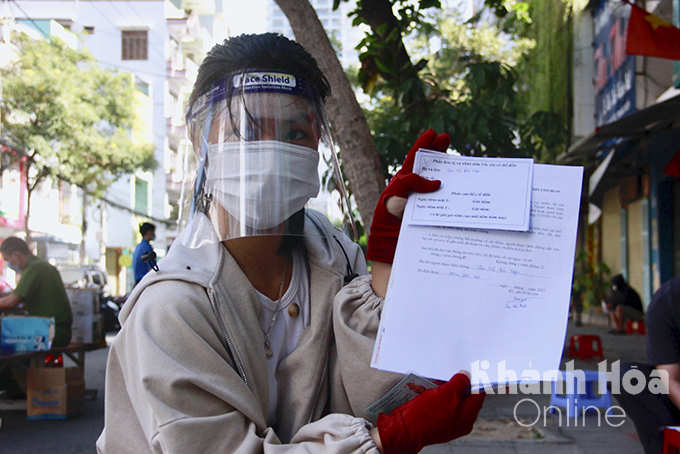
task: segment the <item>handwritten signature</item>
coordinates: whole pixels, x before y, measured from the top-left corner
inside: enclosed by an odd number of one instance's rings
[[[541,298],[521,297],[513,297],[513,299],[506,301],[505,306],[506,309],[519,309],[527,307],[527,302],[531,300],[539,299]]]

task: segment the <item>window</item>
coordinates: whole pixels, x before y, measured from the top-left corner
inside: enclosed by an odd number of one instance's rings
[[[148,182],[138,177],[135,180],[135,211],[139,213],[143,213],[148,214]]]
[[[94,34],[95,28],[94,26],[85,26],[84,28],[84,32],[89,35],[90,35]]]
[[[122,60],[148,60],[148,32],[145,30],[135,30],[133,31],[130,30],[126,31],[122,31]]]
[[[63,28],[69,31],[71,31],[72,26],[73,22],[72,20],[61,20],[57,19],[56,22],[60,24]]]
[[[136,81],[136,86],[137,90],[144,94],[144,95],[149,96],[150,91],[149,90],[149,84],[146,83],[138,79]]]

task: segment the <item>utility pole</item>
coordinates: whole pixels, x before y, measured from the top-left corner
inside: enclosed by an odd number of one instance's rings
[[[106,262],[106,248],[108,239],[107,236],[107,221],[106,217],[107,213],[107,206],[105,201],[102,197],[100,200],[100,244],[99,242],[100,250],[100,265],[103,270],[107,273]]]
[[[80,256],[80,261],[81,265],[87,264],[86,240],[87,230],[87,192],[83,189],[82,200],[82,218],[81,231]]]

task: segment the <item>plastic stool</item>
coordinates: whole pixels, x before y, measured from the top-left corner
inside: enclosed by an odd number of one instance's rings
[[[604,360],[601,340],[598,335],[573,335],[570,340],[569,357],[577,356],[582,360],[586,358],[598,356],[600,359]]]
[[[664,427],[663,446],[663,454],[676,454],[680,453],[680,427],[675,426],[673,427]]]
[[[55,358],[55,354],[49,353],[45,355],[44,362],[45,367],[64,367],[63,360],[63,354],[58,354]]]
[[[631,320],[627,320],[625,327],[626,334],[630,335],[635,332],[644,335],[646,334],[646,330],[644,321],[640,320],[639,321]]]
[[[590,370],[585,370],[581,371],[561,371],[564,383],[564,395],[557,393],[557,381],[553,382],[550,406],[565,407],[567,418],[576,416],[581,409],[585,409],[586,412],[595,410],[592,407],[609,410],[612,406],[610,394],[606,386],[607,378],[607,373]],[[585,376],[585,384],[581,384],[584,393],[579,393],[579,379],[582,371]],[[599,389],[598,382],[602,380],[604,389],[604,393],[600,395],[596,394]],[[551,408],[551,412],[556,412],[556,408]]]

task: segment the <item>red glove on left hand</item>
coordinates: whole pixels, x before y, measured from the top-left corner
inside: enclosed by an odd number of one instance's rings
[[[389,415],[382,413],[378,416],[377,426],[384,454],[416,454],[426,446],[450,441],[470,433],[485,399],[485,392],[470,394],[470,379],[464,373],[457,373],[450,381],[436,388],[427,390],[410,401],[392,411]]]
[[[412,172],[416,153],[420,148],[444,152],[450,144],[450,138],[448,134],[439,135],[432,129],[428,129],[416,141],[409,152],[399,172],[393,177],[381,196],[376,207],[371,225],[366,258],[372,261],[377,261],[389,264],[393,263],[394,256],[401,223],[401,218],[395,216],[388,211],[386,205],[387,199],[393,196],[407,198],[411,192],[427,193],[436,191],[440,186],[441,182],[437,180],[427,180]]]

